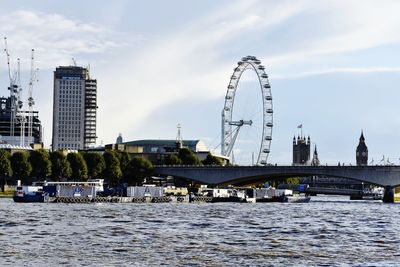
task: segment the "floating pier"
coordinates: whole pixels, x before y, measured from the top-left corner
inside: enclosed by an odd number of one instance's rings
[[[117,196],[101,197],[98,196],[94,197],[72,197],[68,196],[68,197],[63,196],[59,197],[48,197],[44,202],[51,203],[187,203],[191,202],[190,199],[190,195],[184,196],[170,196],[150,197],[152,196],[144,197],[121,197]],[[195,197],[192,201],[197,203],[204,202],[212,202],[205,197]]]

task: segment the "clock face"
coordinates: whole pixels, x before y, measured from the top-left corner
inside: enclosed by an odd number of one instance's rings
[[[362,156],[366,156],[366,152],[362,152]]]
[[[356,156],[359,156],[359,152],[356,152]]]

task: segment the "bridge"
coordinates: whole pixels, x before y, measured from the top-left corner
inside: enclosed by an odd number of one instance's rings
[[[305,176],[329,176],[350,179],[381,186],[385,188],[384,202],[394,202],[394,187],[400,186],[400,166],[171,166],[159,165],[154,167],[153,174],[163,176],[172,176],[208,185],[236,185],[238,186],[252,184],[261,183],[268,179],[275,178],[283,178]]]

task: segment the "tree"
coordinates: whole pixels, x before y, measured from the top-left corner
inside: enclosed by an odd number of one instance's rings
[[[127,181],[129,185],[135,185],[142,184],[144,180],[144,178],[151,176],[153,170],[153,166],[151,162],[150,161],[146,159],[141,157],[135,156],[130,161],[127,167],[126,171]]]
[[[51,167],[52,178],[57,181],[61,180],[63,178],[68,178],[71,176],[72,172],[70,164],[65,155],[62,151],[55,151],[50,153]]]
[[[120,166],[123,177],[126,171],[127,166],[128,166],[131,159],[131,158],[130,154],[125,151],[117,153],[118,158],[120,162]]]
[[[178,156],[184,165],[200,165],[201,163],[201,161],[199,159],[190,149],[186,148],[181,148],[179,151]]]
[[[115,152],[113,151],[106,151],[103,155],[106,166],[106,169],[104,170],[103,177],[107,180],[110,185],[114,186],[119,184],[122,174],[119,160]]]
[[[16,152],[10,157],[11,165],[13,172],[14,181],[15,180],[20,180],[24,183],[27,183],[28,181],[29,176],[32,170],[32,166],[29,162],[29,155],[26,151],[22,151],[20,152]]]
[[[12,170],[10,160],[10,153],[7,151],[3,149],[0,149],[0,177],[2,177],[1,182],[0,181],[3,190],[4,192],[4,186],[6,183],[6,181],[7,177],[12,175]]]
[[[51,172],[51,162],[49,158],[49,153],[48,151],[43,149],[38,149],[40,150],[35,150],[31,152],[29,159],[30,164],[31,162],[32,169],[31,176],[32,176],[38,179],[44,179],[49,176],[50,176]]]
[[[291,178],[286,178],[285,183],[287,184],[296,185],[300,184],[300,178],[298,177],[289,177]]]
[[[169,165],[181,165],[182,163],[181,159],[175,154],[171,154],[171,155],[166,156],[164,162],[164,164]]]
[[[214,156],[210,153],[208,153],[207,157],[202,162],[203,165],[216,165],[221,166],[223,165],[223,161],[221,159]]]
[[[83,156],[86,162],[88,170],[88,176],[93,179],[97,179],[101,178],[106,166],[103,156],[97,153],[84,153]]]
[[[71,178],[74,180],[83,180],[87,178],[87,173],[88,171],[86,163],[81,153],[70,153],[67,155],[67,159],[71,167],[72,173]]]

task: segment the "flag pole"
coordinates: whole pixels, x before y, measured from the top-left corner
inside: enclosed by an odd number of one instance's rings
[[[302,123],[300,129],[301,127],[301,138],[303,138],[302,125]]]

